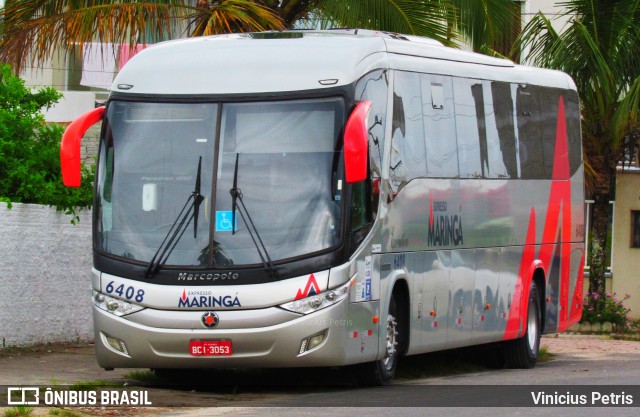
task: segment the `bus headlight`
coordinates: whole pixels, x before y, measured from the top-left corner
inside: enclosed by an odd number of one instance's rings
[[[330,290],[301,299],[290,302],[280,305],[281,308],[301,314],[308,314],[330,306],[339,302],[348,296],[350,287],[356,282],[354,277],[341,286]]]
[[[118,299],[109,296],[93,290],[93,301],[95,306],[101,309],[117,316],[123,316],[137,312],[143,309],[145,307]]]

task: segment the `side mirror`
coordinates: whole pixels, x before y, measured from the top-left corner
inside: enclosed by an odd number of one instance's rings
[[[82,138],[88,129],[103,118],[105,107],[101,106],[91,110],[76,118],[66,129],[63,135],[60,149],[60,153],[62,177],[64,185],[68,187],[78,188],[81,183],[81,166],[80,155]]]
[[[358,104],[351,114],[345,126],[344,141],[344,154],[346,181],[349,183],[354,183],[362,181],[367,178],[368,158],[368,140],[367,115],[372,103],[371,101],[363,101]]]

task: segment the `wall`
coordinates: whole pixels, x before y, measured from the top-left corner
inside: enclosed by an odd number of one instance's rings
[[[621,296],[627,293],[632,296],[625,304],[632,309],[630,316],[636,319],[640,319],[640,248],[631,248],[631,210],[640,210],[640,171],[622,172],[618,170],[616,181],[616,197],[614,222],[613,257],[613,274],[611,290]]]
[[[553,26],[556,31],[561,32],[563,28],[569,19],[567,16],[560,16],[564,11],[564,7],[560,6],[561,0],[527,0],[524,5],[523,16],[524,24],[526,24],[533,16],[539,12],[542,12],[547,18],[551,20]]]
[[[81,220],[78,225],[70,225],[70,217],[47,206],[20,204],[14,204],[10,211],[5,203],[0,203],[0,282],[0,347],[25,345],[35,343],[88,341],[93,339],[93,328],[91,314],[91,292],[90,277],[92,264],[91,249],[91,229],[90,212],[86,210],[80,213]]]
[[[95,108],[96,94],[92,92],[68,91],[62,91],[63,96],[55,105],[48,109],[43,109],[46,122],[70,122],[79,116],[92,109]]]

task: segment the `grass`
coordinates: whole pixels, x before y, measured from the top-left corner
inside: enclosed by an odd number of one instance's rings
[[[53,416],[68,417],[82,417],[83,414],[78,413],[71,410],[54,408],[49,410],[48,414]]]
[[[27,417],[31,415],[34,410],[32,407],[22,405],[20,406],[13,407],[4,411],[4,417]]]
[[[125,377],[127,379],[131,379],[139,382],[152,384],[156,384],[159,382],[159,378],[156,373],[149,369],[144,370],[135,370],[128,373]]]
[[[122,385],[113,382],[100,380],[96,380],[94,381],[79,382],[68,386],[64,389],[79,391],[92,390],[98,388],[106,387],[109,388],[122,387]]]
[[[549,352],[548,346],[545,345],[540,347],[538,353],[537,360],[542,363],[551,361],[555,355],[553,353]]]

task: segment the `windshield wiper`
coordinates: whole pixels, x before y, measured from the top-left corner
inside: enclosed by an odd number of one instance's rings
[[[235,222],[236,220],[235,213],[237,209],[257,250],[262,263],[270,278],[278,278],[279,276],[273,265],[272,261],[256,227],[243,201],[243,196],[241,191],[237,186],[239,158],[239,153],[237,153],[235,163],[233,183],[233,188],[230,189],[230,193],[232,197],[232,234],[235,234]]]
[[[158,248],[150,262],[144,277],[148,279],[152,278],[167,260],[183,235],[192,219],[194,220],[194,238],[197,238],[197,226],[199,207],[204,198],[200,193],[201,183],[201,165],[202,157],[199,157],[196,179],[194,190],[189,196],[161,244]]]

